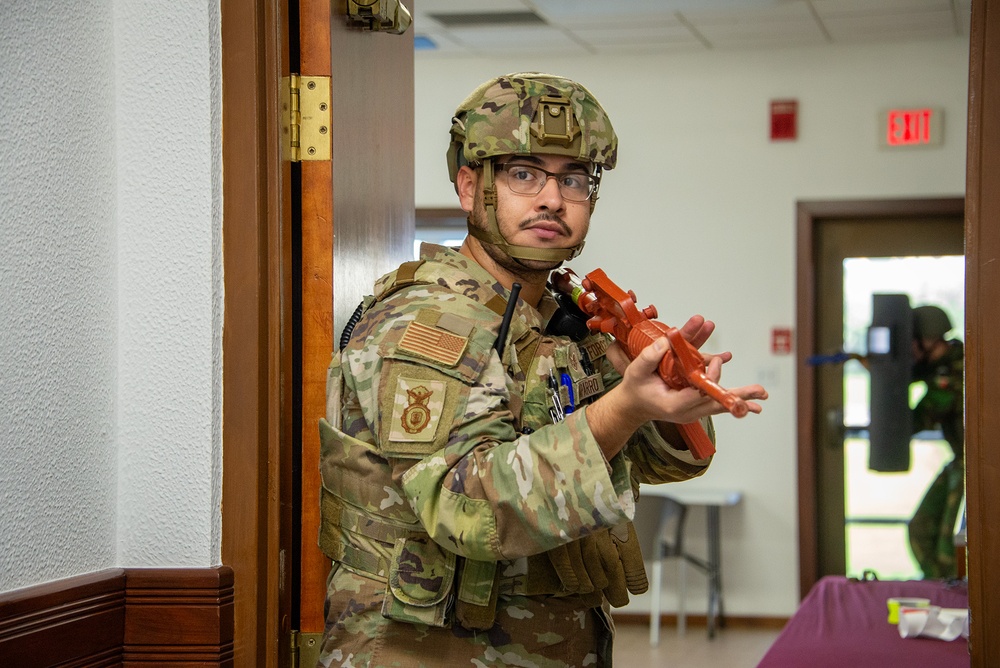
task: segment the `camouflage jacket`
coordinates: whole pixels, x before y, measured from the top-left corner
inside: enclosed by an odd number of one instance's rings
[[[592,335],[576,346],[569,339],[542,334],[557,305],[547,294],[537,309],[518,302],[502,361],[493,348],[508,292],[471,259],[443,248],[424,245],[421,264],[408,264],[380,279],[345,349],[335,355],[329,372],[327,420],[322,421],[323,526],[319,543],[335,563],[328,592],[328,623],[323,657],[359,655],[359,643],[393,620],[408,622],[420,636],[430,627],[449,627],[450,606],[455,600],[483,604],[501,580],[499,607],[545,605],[527,583],[529,558],[632,519],[637,484],[683,480],[702,474],[708,462],[695,462],[687,451],[674,449],[650,423],[637,431],[621,453],[607,462],[587,423],[587,403],[621,380],[603,354],[608,340]],[[553,409],[551,377],[568,412],[563,420]],[[572,623],[583,623],[571,599],[564,599]],[[381,606],[381,618],[362,624],[358,619]],[[486,645],[502,644],[484,635]]]
[[[914,423],[913,432],[932,429],[940,426],[944,438],[951,446],[957,459],[962,459],[964,450],[964,344],[958,340],[949,340],[947,352],[939,359],[932,362],[921,363],[914,366],[912,376],[913,382],[923,381],[928,389],[913,410]]]

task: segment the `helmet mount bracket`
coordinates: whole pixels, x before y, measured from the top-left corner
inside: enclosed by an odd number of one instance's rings
[[[542,96],[540,100],[530,130],[540,146],[559,145],[567,148],[572,145],[576,137],[580,135],[581,129],[568,99],[560,96]]]

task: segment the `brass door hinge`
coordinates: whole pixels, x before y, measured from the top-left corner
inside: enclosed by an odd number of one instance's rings
[[[293,629],[291,632],[290,648],[291,658],[290,664],[291,668],[314,668],[317,664],[319,657],[322,638],[322,633],[301,633]]]
[[[283,98],[282,111],[282,126],[284,158],[293,162],[308,161],[331,161],[331,140],[330,136],[331,116],[331,81],[329,76],[303,76],[293,74],[282,79]]]

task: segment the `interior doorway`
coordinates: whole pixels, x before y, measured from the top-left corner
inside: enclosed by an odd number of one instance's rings
[[[870,466],[871,376],[860,360],[850,358],[842,365],[843,425],[845,430],[843,443],[844,521],[843,529],[846,576],[859,577],[867,570],[873,571],[882,579],[906,580],[921,579],[923,574],[910,550],[907,525],[936,476],[953,457],[953,452],[939,429],[920,431],[909,440],[909,469],[902,471],[876,471]],[[849,257],[842,261],[843,309],[842,331],[845,351],[864,354],[869,352],[868,329],[872,321],[875,295],[905,295],[911,308],[926,304],[942,307],[954,327],[948,338],[964,338],[964,255],[957,253],[945,255],[914,255],[887,257]],[[908,389],[911,409],[928,391],[924,383],[912,383]],[[946,222],[939,230],[946,235],[942,245],[954,244],[954,223]],[[905,433],[910,434],[911,424],[906,414]]]
[[[800,587],[803,595],[820,576],[879,566],[900,571],[888,576],[914,577],[905,546],[905,519],[910,511],[905,499],[897,499],[894,506],[884,501],[893,489],[905,488],[920,501],[922,478],[930,468],[932,477],[944,453],[935,443],[918,443],[910,478],[887,481],[887,474],[867,473],[867,414],[859,414],[858,406],[867,403],[866,373],[856,361],[846,364],[808,364],[810,356],[844,351],[864,353],[857,340],[858,329],[866,326],[872,316],[857,305],[871,302],[870,295],[881,290],[911,294],[914,304],[932,300],[942,279],[925,270],[941,256],[961,257],[964,251],[962,199],[927,200],[800,203],[798,252],[799,426]],[[923,267],[926,280],[914,280],[913,263]],[[958,321],[956,331],[960,334],[964,326]]]

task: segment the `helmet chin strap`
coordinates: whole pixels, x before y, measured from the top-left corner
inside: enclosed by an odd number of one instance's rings
[[[583,249],[584,241],[570,248],[537,248],[510,244],[501,234],[496,216],[497,196],[496,186],[492,159],[487,159],[482,162],[484,202],[487,216],[487,229],[483,230],[472,224],[471,217],[467,225],[470,234],[482,242],[492,244],[501,248],[507,255],[516,260],[532,260],[556,262],[562,262],[577,257]],[[591,201],[591,212],[595,203]]]

